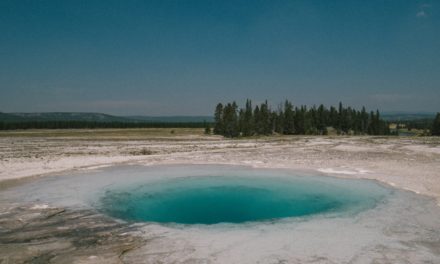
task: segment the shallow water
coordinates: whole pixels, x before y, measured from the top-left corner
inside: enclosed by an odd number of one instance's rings
[[[305,172],[230,166],[175,165],[171,166],[120,166],[66,173],[58,176],[41,178],[0,191],[0,200],[7,208],[21,205],[60,206],[77,215],[81,212],[98,211],[126,221],[117,221],[125,227],[129,227],[131,231],[114,237],[135,235],[146,241],[144,245],[125,253],[123,263],[436,263],[440,263],[440,209],[432,198],[384,186],[375,181],[339,179]],[[198,221],[208,223],[220,223],[213,225],[164,224],[163,222],[183,222],[189,219],[143,219],[142,211],[132,210],[138,207],[143,208],[143,204],[135,201],[147,201],[146,206],[163,206],[164,202],[153,201],[172,201],[168,206],[173,205],[173,210],[163,210],[161,217],[176,216],[175,211],[185,209],[181,204],[190,204],[189,209],[194,208],[194,199],[200,203],[202,209],[225,212],[231,217],[231,207],[237,207],[238,215],[243,218],[243,207],[261,205],[246,215],[256,221],[245,220],[241,218],[212,220],[209,212],[197,211]],[[305,211],[289,202],[302,197],[320,210]],[[75,219],[72,227],[73,233],[66,233],[68,242],[78,226],[84,225],[90,214],[88,213],[82,218]],[[100,241],[101,230],[96,221],[97,228],[91,227],[87,232],[89,237]],[[223,205],[211,206],[212,202],[206,196],[212,195],[211,200],[219,201],[217,195],[235,197],[222,200]],[[268,211],[279,206],[283,210],[295,208],[289,215],[279,215],[279,210]],[[23,215],[36,215],[34,210],[25,210]],[[161,199],[134,199],[145,195]],[[182,210],[178,215],[186,215],[191,211]],[[54,220],[51,215],[46,221],[49,225]],[[21,237],[23,232],[19,229],[15,236]],[[34,234],[39,234],[48,227],[43,227]],[[98,213],[104,220],[109,218]],[[61,220],[61,231],[65,228]]]
[[[376,203],[384,198],[385,190],[380,186],[364,182],[360,184],[347,186],[344,180],[324,179],[318,181],[305,178],[294,177],[289,179],[275,177],[263,178],[255,176],[242,177],[240,171],[236,171],[236,176],[186,177],[126,188],[122,190],[116,187],[112,190],[107,190],[105,194],[100,200],[99,209],[106,213],[117,218],[134,221],[148,221],[164,223],[199,224],[234,223],[268,220],[325,213],[353,213],[374,207]],[[274,172],[266,171],[265,173],[269,174]]]
[[[299,217],[312,215],[351,215],[374,207],[379,201],[383,201],[392,191],[372,181],[342,179],[312,175],[307,176],[303,173],[279,170],[253,169],[246,167],[222,166],[198,166],[157,166],[153,167],[137,166],[126,166],[106,168],[93,171],[78,172],[60,177],[50,177],[41,179],[19,187],[14,193],[20,193],[20,198],[33,202],[42,201],[60,206],[86,207],[95,209],[113,217],[127,221],[192,224],[239,223],[253,221],[266,221],[292,217]]]

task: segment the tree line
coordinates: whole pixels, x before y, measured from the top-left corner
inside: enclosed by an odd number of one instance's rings
[[[435,119],[434,118],[433,124],[431,130],[431,134],[434,136],[440,136],[440,113],[437,113]]]
[[[15,121],[11,122],[7,121],[0,121],[0,130],[34,129],[86,129],[109,128],[203,128],[207,126],[207,122],[177,122],[173,123],[165,122],[107,122],[85,121]]]
[[[377,110],[368,113],[364,107],[360,110],[344,106],[340,102],[338,108],[332,106],[328,109],[324,105],[314,106],[309,108],[305,105],[295,106],[287,100],[282,104],[278,106],[276,110],[272,110],[267,101],[253,107],[251,100],[247,99],[244,108],[239,108],[236,102],[224,104],[220,103],[216,106],[214,114],[214,134],[222,135],[231,138],[241,136],[245,137],[256,135],[269,135],[275,133],[286,135],[324,135],[328,134],[328,129],[333,128],[338,134],[371,135],[389,135],[390,131],[388,123],[380,118],[380,112]]]

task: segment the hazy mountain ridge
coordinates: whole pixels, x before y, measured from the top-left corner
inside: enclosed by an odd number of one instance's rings
[[[178,123],[183,122],[181,123],[202,122],[213,122],[213,117],[211,116],[125,116],[125,118],[129,118],[129,119],[147,122],[161,122]]]
[[[0,121],[18,122],[37,121],[81,121],[104,122],[130,122],[130,120],[123,117],[119,117],[100,113],[87,113],[65,112],[46,112],[42,113],[0,113]]]
[[[181,123],[212,122],[214,117],[206,116],[116,116],[102,113],[72,112],[53,112],[31,113],[0,113],[0,122],[27,122],[50,121],[79,121],[102,122],[116,122],[139,123],[151,123],[155,122],[166,123]]]
[[[182,123],[213,122],[213,116],[144,116],[140,115],[126,116],[118,116],[101,113],[77,112],[54,112],[18,113],[4,113],[0,112],[0,122],[22,122],[45,121],[80,121],[103,122],[144,122],[153,123],[157,122],[162,123]],[[387,121],[406,121],[428,119],[434,119],[436,113],[426,112],[409,112],[398,111],[394,112],[384,112],[380,117]]]
[[[415,120],[434,119],[436,114],[437,113],[431,112],[412,112],[396,111],[394,112],[386,112],[382,113],[381,118],[382,118],[387,121],[410,121]]]

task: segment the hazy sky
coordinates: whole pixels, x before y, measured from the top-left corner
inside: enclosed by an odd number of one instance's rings
[[[316,104],[335,105],[341,100],[344,104],[360,107],[364,105],[369,109],[423,111],[440,111],[440,1],[369,0],[275,1],[176,0],[142,1],[91,1],[0,0],[0,112],[66,111],[99,112],[123,115],[132,114],[155,115],[211,115],[217,102],[236,100],[242,105],[246,97],[258,102],[267,99],[274,106],[288,98],[296,104]]]

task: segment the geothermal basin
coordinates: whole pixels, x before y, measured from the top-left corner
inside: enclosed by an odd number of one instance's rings
[[[301,217],[319,214],[351,214],[374,207],[377,203],[383,200],[388,193],[386,189],[374,183],[370,182],[319,177],[301,177],[279,178],[271,171],[247,173],[252,175],[242,176],[243,171],[229,171],[216,170],[206,172],[207,176],[193,176],[155,182],[105,190],[104,196],[99,199],[98,209],[111,216],[130,221],[142,221],[164,223],[198,224],[239,223],[255,221],[273,221],[290,217]]]
[[[60,177],[48,177],[18,187],[14,192],[27,202],[44,202],[52,205],[94,209],[106,215],[129,222],[145,222],[187,224],[207,224],[259,222],[280,220],[291,217],[336,216],[349,216],[373,208],[379,203],[384,203],[393,190],[385,187],[374,181],[346,179],[303,174],[298,172],[294,173],[280,170],[254,169],[236,166],[197,166],[160,166],[154,167],[132,166],[108,168],[87,173],[78,172]]]
[[[65,208],[75,211],[92,211],[104,218],[109,218],[130,228],[130,235],[140,237],[144,243],[123,256],[126,263],[244,263],[310,262],[367,263],[372,259],[381,259],[385,261],[418,263],[422,262],[435,263],[440,260],[439,246],[440,242],[440,209],[431,198],[392,188],[376,181],[335,178],[312,172],[252,168],[239,166],[205,165],[174,165],[148,166],[133,165],[110,167],[66,173],[62,175],[44,177],[2,190],[0,195],[12,203],[31,204],[36,208]]]

